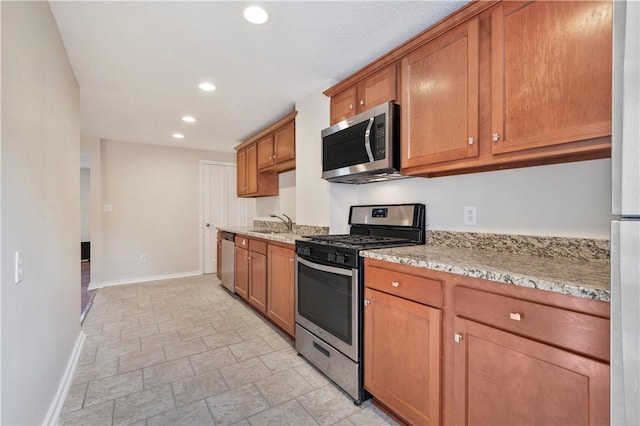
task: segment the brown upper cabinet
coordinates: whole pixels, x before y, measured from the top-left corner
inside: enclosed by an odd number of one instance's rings
[[[278,195],[278,173],[295,169],[295,117],[298,113],[294,111],[245,141],[241,144],[235,147],[237,154],[237,196],[242,197],[257,197]]]
[[[325,92],[331,99],[331,123],[343,118],[360,94],[359,88],[372,78],[392,67],[398,69],[396,101],[401,105],[401,174],[427,177],[610,157],[611,150],[612,5],[610,1],[481,2],[470,3]]]
[[[492,153],[497,154],[520,151],[609,136],[611,132],[612,26],[612,4],[608,2],[552,2],[541,1],[530,3],[504,3],[494,8],[491,15],[492,107]]]
[[[257,142],[258,152],[258,170],[271,170],[275,169],[280,172],[291,170],[295,168],[295,121],[292,120],[279,127],[271,133]]]
[[[402,117],[402,168],[406,168],[454,160],[478,157],[479,83],[479,25],[477,19],[472,19],[419,48],[407,56],[402,60],[404,100],[401,113]]]
[[[334,124],[387,101],[393,101],[397,100],[397,79],[398,75],[397,66],[395,63],[374,73],[363,80],[334,94],[330,89],[324,93],[328,96],[331,96],[330,107],[330,123]]]

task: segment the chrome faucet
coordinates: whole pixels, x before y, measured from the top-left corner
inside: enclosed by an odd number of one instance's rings
[[[277,218],[283,222],[286,225],[288,232],[292,232],[293,224],[293,223],[290,217],[285,214],[281,214],[287,219],[285,219],[280,216],[274,214],[270,214],[270,217]]]

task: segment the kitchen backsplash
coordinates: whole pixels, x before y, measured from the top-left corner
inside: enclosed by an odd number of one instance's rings
[[[329,233],[329,227],[314,226],[304,225],[298,225],[294,223],[293,226],[293,233],[301,235],[325,235]],[[259,220],[253,220],[253,227],[259,229],[272,229],[283,232],[287,230],[285,224],[279,221]]]
[[[609,240],[534,236],[460,232],[428,230],[426,236],[427,244],[437,246],[492,250],[533,255],[542,257],[571,259],[593,261],[610,261],[610,247]]]

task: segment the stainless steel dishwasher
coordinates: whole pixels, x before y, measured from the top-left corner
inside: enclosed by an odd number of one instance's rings
[[[222,238],[221,273],[221,279],[222,285],[230,291],[235,293],[234,264],[235,252],[235,234],[230,232],[221,231]]]

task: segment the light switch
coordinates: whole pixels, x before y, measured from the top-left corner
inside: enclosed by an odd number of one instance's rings
[[[18,284],[23,281],[24,277],[23,266],[23,260],[24,256],[23,254],[23,250],[19,250],[15,252],[15,267],[14,280],[15,284]]]
[[[112,212],[113,208],[112,209],[112,204],[103,204],[103,212]]]

